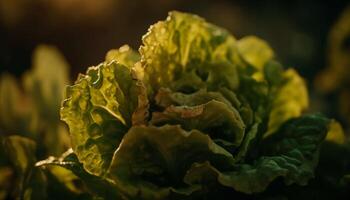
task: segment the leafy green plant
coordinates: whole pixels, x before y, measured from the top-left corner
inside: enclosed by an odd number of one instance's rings
[[[72,149],[59,158],[51,158],[38,162],[37,167],[61,166],[72,171],[85,182],[90,193],[94,196],[107,199],[182,199],[225,198],[227,193],[232,196],[245,197],[252,195],[257,197],[278,183],[284,187],[305,186],[315,176],[314,172],[318,162],[320,147],[331,127],[331,121],[320,114],[301,115],[308,106],[308,95],[304,81],[293,68],[285,70],[274,58],[274,53],[267,43],[256,37],[250,36],[237,40],[228,31],[207,22],[198,16],[177,12],[170,12],[168,18],[151,26],[147,34],[142,39],[143,43],[138,53],[125,46],[109,52],[105,61],[97,66],[89,68],[86,73],[79,76],[74,85],[68,87],[61,111],[61,117],[69,126]]]
[[[340,124],[319,114],[306,114],[309,102],[306,83],[294,69],[285,69],[275,59],[274,52],[266,42],[254,36],[237,39],[226,30],[209,23],[198,16],[179,12],[170,12],[167,19],[152,25],[142,40],[138,53],[126,45],[108,52],[102,64],[89,68],[85,74],[80,74],[74,84],[67,88],[61,105],[63,91],[68,83],[68,67],[62,56],[53,47],[41,46],[34,53],[32,70],[24,75],[21,87],[12,76],[5,74],[0,78],[0,199],[209,199],[325,199],[334,198],[341,199],[350,195],[350,146]],[[69,128],[71,141],[67,140],[68,131],[59,119],[59,114]]]

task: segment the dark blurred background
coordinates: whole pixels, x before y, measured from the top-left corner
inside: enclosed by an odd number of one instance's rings
[[[71,80],[74,80],[79,72],[84,72],[87,67],[97,64],[104,60],[105,53],[110,49],[119,47],[127,43],[136,50],[141,44],[141,38],[151,24],[166,18],[168,11],[175,10],[190,12],[204,17],[208,21],[228,29],[237,39],[247,35],[256,35],[267,41],[272,47],[277,55],[277,59],[287,67],[294,67],[307,81],[311,95],[311,111],[318,110],[341,121],[345,121],[337,111],[337,99],[339,95],[317,96],[313,83],[315,78],[320,71],[327,67],[327,53],[329,46],[329,33],[339,17],[348,4],[347,0],[320,1],[312,0],[281,1],[213,0],[93,0],[0,0],[0,74],[6,71],[18,77],[31,67],[31,58],[34,48],[39,44],[45,43],[56,46],[64,55],[71,67],[70,72]],[[348,107],[350,115],[350,104],[345,103]]]
[[[195,13],[220,26],[224,27],[230,31],[238,38],[251,34],[259,36],[268,41],[275,50],[279,60],[287,66],[295,67],[304,76],[311,81],[316,72],[325,66],[325,50],[327,42],[327,35],[332,25],[347,4],[346,0],[321,1],[311,0],[283,1],[273,1],[217,0],[213,1],[205,0],[140,0],[136,1],[130,0],[33,0],[0,0],[0,72],[6,71],[19,76],[31,66],[31,58],[32,52],[36,45],[43,43],[55,45],[63,54],[71,66],[71,77],[75,79],[77,73],[82,72],[90,65],[96,64],[103,60],[105,54],[109,49],[118,47],[126,43],[137,49],[141,42],[141,36],[146,32],[149,25],[165,18],[168,11],[173,10],[185,11]]]

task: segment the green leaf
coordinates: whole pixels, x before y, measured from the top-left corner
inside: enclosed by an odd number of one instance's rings
[[[235,160],[240,161],[245,160],[245,158],[247,154],[250,149],[254,148],[253,144],[254,145],[257,145],[253,142],[257,139],[257,136],[259,128],[260,123],[254,123],[246,132],[244,138],[237,152],[234,153]]]
[[[239,112],[233,107],[219,101],[213,100],[206,103],[196,106],[170,106],[166,108],[164,112],[153,112],[152,117],[150,123],[154,125],[174,124],[179,124],[184,129],[189,131],[195,129],[199,130],[209,135],[212,139],[217,140],[221,143],[225,144],[225,143],[229,144],[231,148],[238,147],[241,143],[244,137],[245,125],[243,121],[240,116]]]
[[[268,82],[270,87],[274,87],[279,86],[282,82],[284,77],[283,72],[284,74],[283,67],[281,64],[274,60],[271,60],[265,64],[264,67],[264,77],[267,82]]]
[[[269,115],[268,130],[265,136],[266,136],[274,132],[286,121],[290,119],[295,117],[299,117],[302,113],[308,106],[309,102],[307,88],[305,82],[294,69],[289,69],[283,73],[283,79],[284,83],[279,86],[275,94],[273,95],[271,111]]]
[[[140,56],[137,52],[132,49],[127,45],[124,45],[118,49],[113,49],[109,51],[108,52],[105,59],[108,62],[113,61],[117,61],[117,62],[130,68],[132,68],[136,62],[140,61]]]
[[[217,92],[209,92],[203,89],[191,94],[186,94],[178,92],[173,92],[169,89],[161,88],[155,97],[156,105],[166,109],[162,113],[154,112],[150,123],[157,124],[166,124],[164,123],[175,124],[177,123],[187,130],[196,129],[200,130],[210,135],[219,144],[226,148],[228,151],[233,152],[236,150],[235,146],[238,147],[243,139],[250,141],[256,135],[258,124],[252,126],[251,130],[247,132],[246,136],[243,135],[245,130],[249,130],[252,123],[253,114],[249,105],[240,102],[234,92],[226,88],[222,88]],[[244,149],[237,158],[241,158],[245,153],[248,143],[246,140],[240,149]],[[236,115],[237,121],[228,122],[226,125],[230,126],[232,128],[225,127],[225,121],[233,118],[229,113]],[[238,139],[237,143],[235,144],[228,140],[229,138],[233,139],[234,138]],[[191,113],[196,115],[184,117],[182,114],[191,114]],[[239,128],[235,130],[235,124],[236,122]],[[231,116],[230,118],[222,112]],[[203,112],[205,107],[207,112]],[[220,116],[216,115],[220,112]],[[222,122],[222,126],[218,125]],[[214,100],[216,102],[209,102]],[[239,113],[237,112],[236,108],[238,109]]]
[[[155,97],[155,103],[159,106],[163,108],[164,108],[168,107],[172,105],[177,106],[195,106],[203,104],[208,102],[211,100],[216,100],[226,104],[226,105],[230,106],[239,107],[240,103],[236,96],[232,96],[231,101],[225,98],[223,94],[219,92],[213,92],[207,91],[204,89],[202,89],[194,93],[190,94],[186,94],[179,92],[174,92],[167,88],[160,88],[157,93]],[[235,95],[234,92],[233,95]]]
[[[59,114],[60,106],[63,95],[64,89],[69,82],[68,69],[68,65],[64,58],[56,48],[51,46],[41,45],[34,50],[32,69],[24,74],[22,82],[23,85],[16,84],[16,80],[11,76],[6,74],[1,77],[0,100],[0,116],[0,125],[3,132],[20,134],[38,141],[38,148],[45,151],[50,154],[60,154],[66,149],[69,143],[68,136],[68,132],[59,119]],[[23,87],[23,90],[18,89]]]
[[[190,184],[208,184],[208,180],[211,181],[215,180],[220,184],[234,189],[237,191],[249,194],[254,193],[263,192],[269,185],[273,181],[279,177],[283,177],[286,184],[289,185],[295,183],[302,185],[306,185],[309,179],[314,176],[314,170],[317,164],[319,148],[326,135],[328,123],[327,119],[319,115],[310,115],[290,120],[283,125],[278,132],[266,139],[262,145],[265,149],[258,159],[251,164],[237,164],[232,171],[222,171],[214,167],[208,162],[194,164],[185,177],[185,181]]]
[[[57,166],[54,165],[50,166],[45,167],[45,168],[49,168],[49,173],[54,177],[58,183],[56,184],[59,184],[65,187],[70,193],[74,193],[78,194],[83,192],[82,188],[79,188],[79,184],[83,184],[80,181],[80,180],[72,171],[67,169],[60,166]]]
[[[33,69],[25,74],[23,78],[24,88],[26,93],[32,100],[31,102],[35,108],[34,108],[31,115],[38,115],[39,121],[44,120],[51,122],[54,121],[56,124],[59,120],[59,110],[63,96],[64,90],[66,86],[69,82],[69,75],[68,73],[69,67],[66,61],[59,51],[55,47],[51,46],[43,45],[39,45],[35,50],[33,56],[33,62],[32,60]]]
[[[241,83],[238,91],[237,94],[239,94],[240,99],[242,103],[246,108],[247,111],[252,110],[250,115],[254,115],[254,121],[259,121],[259,122],[269,114],[269,88],[267,83],[262,81],[258,81],[253,78],[253,77],[245,75],[241,75],[240,79],[240,83]]]
[[[4,131],[15,132],[20,131],[24,131],[27,123],[24,119],[24,115],[26,115],[28,110],[26,107],[25,102],[23,98],[22,92],[20,90],[15,78],[9,74],[5,73],[0,75],[0,128]]]
[[[19,172],[24,175],[28,173],[28,171],[33,163],[35,163],[35,152],[36,146],[35,142],[29,139],[23,137],[17,136],[10,136],[6,138],[3,138],[2,145],[3,145],[6,152],[6,153],[11,160],[11,161]]]
[[[261,71],[262,71],[264,66],[268,61],[272,59],[274,55],[273,51],[269,45],[263,40],[257,37],[253,36],[247,36],[237,41],[237,47],[239,54],[244,61],[255,68],[256,70]]]
[[[70,171],[64,171],[69,177],[74,178],[71,173],[73,173],[83,181],[85,185],[89,190],[88,190],[91,194],[104,199],[125,199],[118,192],[115,184],[111,180],[101,177],[93,175],[88,172],[84,169],[83,164],[79,162],[78,158],[71,148],[60,157],[50,157],[45,160],[40,161],[36,163],[36,166],[41,168],[50,170],[51,173],[53,169],[59,170],[66,169]],[[72,182],[68,182],[68,187],[74,187]],[[56,177],[62,180],[64,177]],[[60,171],[60,176],[63,173]],[[75,190],[77,188],[70,188]]]
[[[132,77],[131,69],[123,65],[118,64],[115,62],[103,63],[96,67],[89,68],[86,75],[81,75],[74,85],[67,88],[66,97],[61,110],[61,117],[68,125],[70,130],[72,146],[84,168],[90,173],[97,175],[103,175],[108,168],[114,152],[117,149],[122,138],[132,124],[143,124],[146,117],[148,105],[145,89],[140,81]]]
[[[158,22],[150,28],[148,32],[143,38],[143,44],[140,49],[141,59],[145,67],[145,80],[155,92],[161,87],[168,87],[174,91],[193,92],[201,88],[205,87],[213,89],[225,86],[230,89],[234,89],[238,87],[238,78],[236,68],[232,61],[234,56],[235,39],[225,30],[208,23],[203,19],[195,15],[177,12],[170,12],[167,20]]]
[[[31,140],[24,137],[16,136],[11,136],[4,138],[0,138],[1,143],[2,147],[5,151],[6,157],[10,160],[11,166],[14,170],[16,175],[16,180],[7,180],[10,181],[14,181],[15,188],[13,191],[16,198],[21,199],[46,199],[46,180],[42,172],[34,167],[36,160],[35,152],[36,150],[36,146],[35,142]]]
[[[6,197],[10,196],[12,184],[13,184],[14,176],[14,171],[11,167],[7,166],[1,166],[0,169],[0,199],[6,199]],[[0,153],[1,151],[3,149],[0,149]],[[0,157],[3,159],[4,159],[4,157]]]
[[[188,194],[196,190],[195,186],[189,187],[184,184],[182,180],[188,168],[194,162],[199,162],[209,160],[221,169],[227,168],[233,161],[231,154],[213,142],[210,137],[196,130],[188,132],[184,131],[178,126],[167,125],[162,127],[153,127],[135,126],[131,128],[124,138],[114,156],[110,170],[109,175],[113,180],[123,186],[123,191],[129,196],[133,198],[146,199],[164,199],[172,193]]]
[[[335,120],[332,120],[329,125],[328,131],[326,139],[326,141],[328,141],[339,144],[345,144],[346,142],[346,136],[342,127],[340,123]]]

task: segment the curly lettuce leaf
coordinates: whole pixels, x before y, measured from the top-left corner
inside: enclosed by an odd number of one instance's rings
[[[305,82],[299,75],[296,71],[292,69],[288,69],[283,73],[282,80],[282,84],[276,89],[276,93],[273,96],[272,102],[271,111],[269,115],[268,130],[266,136],[274,132],[286,121],[292,118],[299,117],[306,108],[308,107],[309,103],[307,88]]]
[[[263,81],[258,81],[251,77],[246,75],[242,75],[240,80],[241,82],[239,89],[237,93],[238,94],[246,112],[248,112],[244,115],[252,116],[248,118],[252,118],[250,123],[255,122],[260,122],[268,116],[269,112],[269,84]]]
[[[152,118],[150,123],[154,125],[175,124],[179,124],[184,129],[189,131],[195,129],[199,130],[207,134],[212,138],[216,140],[220,141],[220,143],[229,144],[231,148],[238,147],[241,143],[244,137],[245,129],[245,125],[243,121],[240,116],[239,112],[233,107],[219,101],[213,100],[206,103],[196,106],[170,106],[166,108],[164,112],[153,112]]]
[[[81,75],[74,85],[67,88],[66,97],[61,110],[61,117],[68,125],[70,130],[72,146],[84,168],[90,173],[96,175],[103,175],[108,168],[114,152],[117,149],[122,138],[132,124],[136,124],[143,123],[147,113],[147,100],[146,96],[145,89],[140,81],[133,78],[130,68],[112,61],[108,63],[103,63],[96,67],[89,68],[86,75]]]
[[[225,104],[229,107],[233,107],[234,109],[238,110],[242,119],[246,126],[252,125],[253,120],[253,112],[250,106],[245,101],[239,100],[235,92],[230,90],[226,88],[221,88],[217,91],[208,91],[204,89],[201,89],[196,92],[189,94],[178,92],[174,92],[167,88],[160,88],[155,98],[155,104],[163,109],[172,106],[196,106],[207,103],[212,100],[216,100]]]
[[[245,62],[246,63],[251,66],[256,70],[258,71],[262,71],[265,64],[274,57],[274,53],[270,46],[263,40],[257,37],[253,36],[247,36],[237,41],[237,46],[238,52],[240,56]]]
[[[172,91],[168,88],[160,88],[157,93],[155,97],[155,101],[156,105],[161,107],[164,108],[171,106],[171,105],[176,106],[195,106],[203,104],[208,102],[211,100],[216,100],[224,103],[230,106],[232,106],[232,104],[229,100],[224,97],[224,95],[219,92],[213,92],[207,91],[204,89],[202,89],[196,92],[191,94],[187,94],[179,92],[174,92]],[[234,99],[234,107],[238,107],[240,103],[237,98],[238,97],[232,97],[236,99]]]
[[[263,154],[255,161],[251,164],[246,163],[236,164],[233,171],[221,171],[212,166],[210,162],[198,163],[194,164],[185,177],[185,181],[190,184],[208,184],[206,180],[216,180],[219,184],[232,188],[237,191],[249,194],[263,192],[269,185],[273,181],[279,177],[283,177],[285,183],[288,185],[295,183],[302,185],[306,185],[309,179],[314,176],[314,170],[318,161],[319,146],[326,136],[329,120],[319,115],[310,115],[287,121],[277,132],[265,140],[261,147],[265,148]],[[211,176],[211,178],[206,177]]]
[[[124,45],[118,49],[113,49],[107,52],[105,60],[108,62],[113,61],[117,61],[117,62],[130,68],[133,67],[136,62],[140,61],[140,57],[139,53],[130,48],[128,45]]]
[[[182,180],[187,170],[193,162],[210,161],[220,169],[224,169],[231,165],[233,159],[231,154],[213,142],[210,137],[196,130],[193,130],[189,132],[185,131],[178,126],[165,125],[167,126],[157,127],[150,126],[146,127],[142,126],[136,126],[131,128],[124,138],[113,158],[109,173],[109,177],[121,185],[123,185],[123,191],[130,196],[134,198],[149,199],[163,199],[172,193],[187,194],[191,193],[196,187],[189,187],[184,184]]]
[[[151,86],[151,90],[156,91],[161,87],[168,87],[175,91],[192,92],[204,87],[212,89],[224,86],[230,89],[234,89],[238,87],[238,78],[235,65],[232,61],[234,56],[234,49],[235,39],[225,30],[208,23],[203,19],[195,15],[177,12],[170,12],[167,20],[161,21],[150,27],[149,31],[143,38],[143,44],[140,48],[141,60],[145,67],[145,81]]]
[[[223,147],[234,155],[236,161],[241,160],[246,154],[251,143],[256,137],[258,130],[259,123],[252,124],[253,122],[253,112],[249,106],[245,102],[241,103],[238,99],[234,92],[224,88],[222,88],[217,92],[209,92],[203,89],[191,94],[186,94],[178,92],[173,92],[169,89],[161,88],[155,97],[156,105],[166,110],[159,112],[154,112],[150,122],[156,125],[167,124],[179,124],[186,130],[197,129],[209,135],[215,142]]]
[[[225,30],[208,23],[198,16],[177,12],[171,12],[166,20],[153,25],[143,39],[143,44],[139,49],[141,61],[139,55],[126,46],[108,53],[105,62],[99,66],[90,68],[86,75],[81,75],[75,85],[67,89],[67,98],[63,104],[62,119],[69,123],[74,151],[83,171],[94,177],[107,182],[120,196],[131,199],[181,199],[201,197],[207,192],[212,192],[211,187],[246,194],[260,193],[266,190],[273,181],[283,180],[286,184],[305,185],[314,175],[314,171],[318,161],[319,146],[324,139],[329,125],[329,120],[319,115],[299,116],[308,105],[308,100],[305,83],[294,70],[284,71],[281,65],[273,60],[274,54],[267,43],[258,38],[250,36],[237,41]],[[149,108],[147,94],[151,99]],[[147,117],[148,112],[152,113],[151,118]],[[143,87],[143,82],[148,90]]]

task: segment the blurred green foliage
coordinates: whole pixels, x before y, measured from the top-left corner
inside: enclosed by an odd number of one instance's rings
[[[18,84],[17,80],[10,74],[2,74],[0,78],[0,131],[3,135],[10,134],[18,134],[32,139],[39,142],[38,148],[48,154],[45,155],[59,155],[68,148],[69,144],[68,132],[65,126],[59,119],[59,109],[63,95],[64,89],[69,82],[68,69],[68,65],[61,54],[54,47],[41,45],[37,47],[33,55],[33,67],[31,71],[25,73],[22,78],[22,84]]]
[[[328,41],[328,50],[326,55],[327,61],[327,65],[325,69],[318,74],[315,81],[315,86],[316,90],[324,96],[328,101],[324,107],[331,109],[333,113],[337,115],[344,123],[348,131],[350,131],[350,4],[342,13],[339,18],[330,31]]]
[[[37,161],[51,155],[60,155],[70,147],[70,141],[67,128],[59,119],[59,111],[64,89],[69,82],[68,64],[58,50],[53,46],[42,45],[37,47],[33,55],[33,65],[32,69],[24,74],[21,82],[16,80],[16,78],[9,74],[2,74],[0,78],[0,174],[0,199],[47,199],[50,192],[54,191],[62,196],[66,195],[71,191],[77,192],[80,188],[76,188],[75,183],[77,179],[71,172],[61,168],[51,168],[45,172],[34,166]],[[52,184],[56,182],[61,184]],[[60,188],[56,185],[62,185]]]

